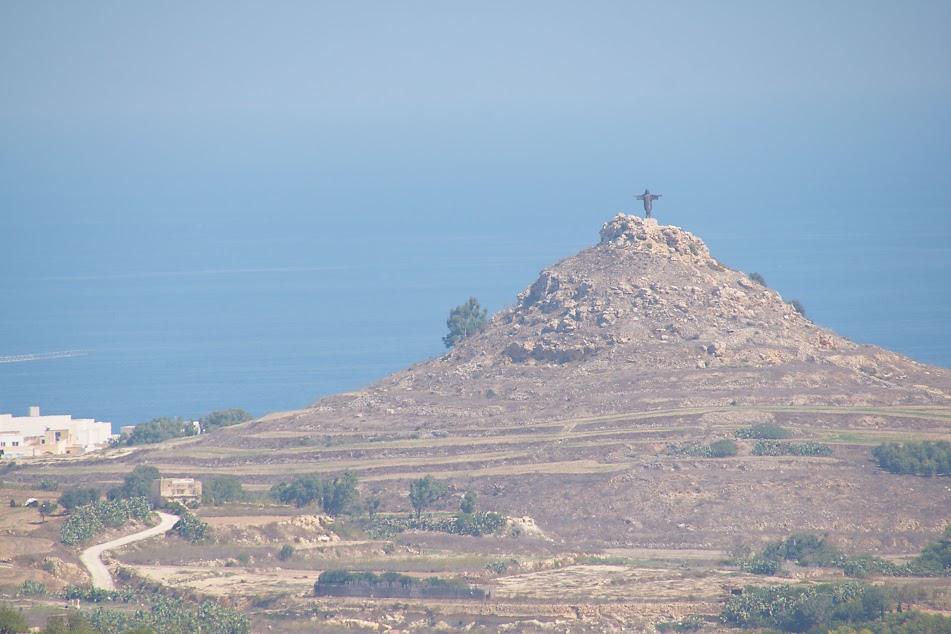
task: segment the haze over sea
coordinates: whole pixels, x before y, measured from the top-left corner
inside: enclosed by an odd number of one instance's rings
[[[813,321],[860,342],[877,344],[925,362],[951,368],[951,91],[950,4],[924,1],[907,7],[815,2],[780,7],[751,3],[696,3],[690,9],[604,2],[598,10],[554,3],[493,4],[475,10],[410,3],[371,9],[291,2],[274,7],[214,2],[188,8],[187,20],[174,10],[93,2],[51,4],[53,11],[18,2],[0,6],[0,356],[88,348],[87,356],[0,364],[0,413],[25,413],[27,406],[130,425],[161,415],[196,417],[216,408],[242,407],[257,415],[305,406],[323,395],[360,388],[394,371],[441,353],[448,309],[475,294],[492,312],[512,303],[542,268],[597,242],[600,225],[618,212],[642,213],[632,196],[647,187],[663,196],[654,206],[659,221],[694,232],[727,266],[760,273],[785,299],[799,298]]]

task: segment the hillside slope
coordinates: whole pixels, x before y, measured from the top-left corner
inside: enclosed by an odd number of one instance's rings
[[[380,494],[387,510],[404,510],[407,480],[429,472],[450,480],[458,491],[474,489],[486,500],[484,507],[516,516],[531,515],[554,538],[615,546],[726,547],[739,536],[777,536],[798,530],[829,531],[882,551],[902,551],[933,537],[950,515],[951,491],[944,478],[909,478],[883,473],[869,461],[869,447],[886,439],[951,438],[951,373],[873,346],[858,345],[803,318],[775,292],[716,262],[701,240],[676,227],[658,226],[655,221],[620,215],[603,225],[600,243],[545,270],[512,307],[495,314],[484,332],[466,339],[446,355],[395,374],[360,392],[327,397],[306,410],[275,414],[168,449],[158,448],[143,456],[169,473],[233,475],[262,488],[295,473],[356,471],[366,491]],[[671,455],[670,446],[732,438],[739,427],[761,422],[782,424],[798,439],[826,443],[835,449],[832,457],[753,456],[753,442],[740,442],[739,456],[720,460]]]

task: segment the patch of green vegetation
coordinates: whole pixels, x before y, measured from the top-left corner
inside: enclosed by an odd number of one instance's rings
[[[777,424],[773,423],[761,423],[739,429],[735,432],[736,438],[747,439],[754,439],[777,440],[789,438],[791,435],[789,431]]]
[[[773,441],[758,441],[751,450],[752,455],[761,456],[782,456],[789,455],[794,456],[827,457],[832,455],[833,451],[831,445],[810,442],[802,443],[796,443]]]
[[[183,539],[193,542],[198,542],[202,541],[206,538],[208,530],[208,524],[201,520],[184,505],[178,503],[174,503],[168,506],[172,512],[178,515],[180,519],[176,523],[173,528]]]
[[[881,444],[873,449],[872,454],[881,468],[895,474],[910,474],[928,477],[936,475],[951,475],[951,443],[945,441],[929,442],[931,441],[913,442],[909,441],[902,444],[891,442]]]
[[[951,630],[951,618],[912,610],[899,611],[899,594],[894,589],[854,582],[835,584],[821,584],[804,587],[785,585],[773,587],[747,586],[741,595],[730,596],[719,616],[723,622],[736,627],[770,628],[775,631],[846,634],[868,630],[874,634],[943,634]]]
[[[221,427],[229,426],[252,420],[253,416],[248,412],[240,408],[214,410],[205,416],[199,419],[202,431],[209,432]]]
[[[318,474],[309,474],[296,477],[290,483],[282,481],[271,488],[270,493],[271,497],[285,504],[295,504],[298,508],[313,504],[319,504],[322,510],[329,515],[336,516],[353,512],[359,501],[359,492],[356,487],[357,481],[357,476],[348,471],[332,480],[321,480]]]
[[[63,543],[69,546],[86,543],[108,527],[119,528],[132,519],[143,522],[150,521],[152,514],[152,509],[148,501],[142,497],[137,498],[110,500],[106,501],[100,500],[78,508],[67,518],[61,529],[60,538]]]
[[[437,532],[461,535],[478,536],[496,533],[505,526],[505,517],[497,513],[477,511],[469,514],[461,513],[454,515],[422,515],[418,517],[411,516],[375,515],[371,518],[363,520],[368,534],[378,539],[387,539],[405,531],[411,530]]]
[[[240,483],[236,478],[228,476],[221,476],[208,481],[204,481],[202,489],[202,503],[218,506],[222,504],[243,501],[249,496]]]
[[[729,439],[722,439],[706,445],[702,444],[691,444],[681,445],[671,444],[665,449],[665,453],[669,455],[705,458],[716,458],[729,457],[737,455],[738,448],[735,442]]]
[[[443,342],[446,348],[452,348],[461,340],[484,329],[487,322],[488,311],[482,307],[476,297],[470,297],[466,303],[457,306],[451,310],[446,323],[449,333],[443,337]]]
[[[785,561],[792,561],[801,566],[812,567],[830,567],[843,569],[844,575],[855,578],[863,578],[873,575],[900,577],[922,577],[951,576],[951,523],[937,540],[925,546],[916,558],[904,564],[897,564],[888,560],[865,553],[848,555],[829,542],[826,536],[821,537],[807,533],[794,534],[784,540],[771,541],[761,552],[754,554],[747,548],[741,547],[734,550],[731,561],[740,568],[753,574],[774,575],[781,574]]]

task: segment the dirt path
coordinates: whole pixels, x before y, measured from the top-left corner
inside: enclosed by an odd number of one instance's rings
[[[137,541],[143,540],[154,536],[163,534],[172,528],[179,519],[178,516],[162,512],[157,512],[160,518],[160,523],[156,526],[148,529],[88,548],[81,553],[80,560],[92,577],[93,586],[106,590],[114,590],[115,588],[110,572],[101,559],[101,553]]]

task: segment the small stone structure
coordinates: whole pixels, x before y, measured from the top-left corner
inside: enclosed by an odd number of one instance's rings
[[[191,478],[160,478],[153,481],[152,486],[152,496],[155,502],[162,504],[171,501],[183,503],[196,503],[200,502],[202,495],[202,481]]]

